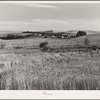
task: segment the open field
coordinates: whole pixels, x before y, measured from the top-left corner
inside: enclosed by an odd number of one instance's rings
[[[42,42],[46,41],[50,44],[47,45],[50,47],[56,48],[60,48],[62,50],[63,47],[74,46],[84,46],[84,38],[88,38],[90,42],[90,45],[95,45],[95,44],[99,46],[100,41],[98,37],[100,36],[96,35],[88,35],[87,37],[85,36],[77,38],[69,39],[60,39],[40,38],[33,38],[10,40],[1,40],[1,42],[6,44],[4,48],[0,50],[0,89],[3,90],[53,90],[99,90],[100,88],[100,50],[84,52],[80,51],[58,52],[42,52],[39,48],[39,44]]]
[[[99,37],[100,35],[98,34],[94,35],[96,34],[91,34],[93,35],[89,35],[76,38],[66,39],[62,39],[48,38],[34,37],[22,39],[5,40],[0,40],[0,45],[5,44],[4,50],[2,51],[1,49],[1,53],[3,52],[7,53],[20,52],[24,52],[22,51],[26,52],[33,53],[31,52],[36,53],[42,52],[41,51],[39,47],[39,44],[45,41],[49,42],[48,43],[48,47],[51,48],[55,49],[52,51],[57,51],[64,52],[81,50],[82,51],[86,51],[86,47],[84,43],[84,39],[87,39],[85,38],[89,39],[89,44],[90,48],[93,44],[93,46],[98,46],[100,49],[100,41]]]
[[[98,34],[94,35],[96,34],[91,34],[93,35],[89,35],[76,38],[68,39],[57,39],[47,38],[43,38],[39,37],[41,38],[37,37],[39,38],[33,38],[35,37],[31,38],[22,39],[8,40],[0,40],[1,41],[5,43],[7,47],[8,45],[9,47],[14,45],[23,46],[27,46],[25,47],[29,46],[36,47],[42,42],[46,41],[50,44],[47,44],[51,47],[56,46],[57,47],[64,46],[73,45],[71,46],[76,45],[84,45],[84,39],[87,38],[88,38],[90,42],[90,46],[91,45],[98,43],[96,44],[100,45],[100,37],[99,39],[100,35]]]

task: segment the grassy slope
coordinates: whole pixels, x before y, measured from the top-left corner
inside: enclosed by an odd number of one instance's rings
[[[24,40],[26,41],[26,45],[33,45],[31,46],[35,45],[39,45],[40,42],[47,41],[48,41],[51,47],[51,45],[55,46],[53,45],[57,46],[61,45],[59,46],[64,45],[72,45],[83,44],[83,43],[85,36],[83,37],[68,39],[55,39],[45,38],[47,39],[43,38],[35,38],[33,37],[26,39],[12,40],[1,40],[8,44],[20,44],[18,45],[24,44]],[[100,38],[100,35],[98,31],[87,31],[86,30],[87,34],[91,34],[89,35],[87,35],[87,39],[88,37],[92,44],[93,43],[97,41],[98,43],[100,41],[99,36]],[[5,32],[2,34],[0,34],[0,36],[4,36],[8,34],[4,34],[5,33],[7,32]],[[11,34],[20,34],[22,33],[14,32],[16,33],[11,32]],[[77,30],[71,30],[68,32],[77,32]],[[26,34],[25,32],[23,35]]]
[[[9,40],[0,40],[2,41],[8,45],[15,45],[24,46],[25,43],[25,46],[30,46],[34,47],[39,46],[40,43],[46,41],[48,41],[50,47],[53,46],[53,47],[57,47],[71,45],[84,45],[84,38],[86,38],[87,37],[90,41],[91,46],[92,44],[96,44],[100,45],[100,34],[91,34],[93,35],[89,35],[76,38],[68,39],[58,39],[44,38],[33,38],[35,37],[31,38],[23,39]]]

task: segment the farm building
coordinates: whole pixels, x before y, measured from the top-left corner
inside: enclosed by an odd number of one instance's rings
[[[42,36],[44,37],[48,37],[53,35],[53,31],[51,30],[49,31],[45,31],[41,32]]]
[[[62,38],[62,34],[65,34],[61,32],[62,33],[54,33],[54,36],[57,38]]]
[[[72,33],[64,33],[66,34],[62,34],[62,38],[72,38],[76,37],[76,34]]]
[[[62,37],[60,38],[69,38],[68,34],[62,34]]]

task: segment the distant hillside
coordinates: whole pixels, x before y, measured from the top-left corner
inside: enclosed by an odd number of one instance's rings
[[[99,40],[100,42],[100,34],[90,34],[92,35],[88,35],[87,38],[92,39]]]
[[[88,30],[86,31],[88,35],[95,34],[100,34],[100,31],[94,31]]]
[[[96,34],[100,34],[100,31],[96,31],[88,30],[74,30],[62,31],[56,31],[58,30],[52,32],[57,33],[62,33],[69,34],[67,33],[72,34],[77,34],[78,31],[84,31],[88,34],[86,35]]]
[[[10,34],[18,35],[22,33],[19,31],[10,31],[0,30],[0,37],[5,37]]]
[[[13,34],[17,33],[21,33],[21,31],[12,31],[0,30],[0,34],[12,34],[13,32]]]
[[[18,31],[8,31],[0,30],[0,38],[2,39],[13,38],[11,39],[21,38],[25,38],[29,37],[27,38],[32,37],[36,35],[37,36],[43,36],[41,37],[46,36],[50,36],[55,35],[55,36],[64,34],[65,36],[67,33],[68,36],[72,36],[76,34],[77,34],[78,31],[85,31],[89,37],[90,38],[96,38],[94,39],[98,38],[99,40],[100,36],[100,32],[99,31],[85,30],[75,30],[61,31],[54,30],[42,31],[35,31],[37,32],[33,31],[26,31],[22,32]]]
[[[79,31],[84,31],[88,34],[86,35],[96,34],[100,34],[100,31],[96,31],[88,30],[70,30],[65,32],[73,33],[77,33]]]
[[[53,31],[53,33],[77,33],[79,31],[83,31],[87,32],[88,35],[93,34],[99,34],[100,32],[100,31],[96,31],[88,30],[70,30],[66,31],[54,30],[49,30],[45,31],[36,31],[37,32],[46,32]],[[19,31],[10,31],[0,30],[0,34],[19,34],[20,33],[21,34],[23,32]],[[35,31],[31,31],[34,32],[35,32]],[[30,32],[30,31],[29,30],[29,32]]]

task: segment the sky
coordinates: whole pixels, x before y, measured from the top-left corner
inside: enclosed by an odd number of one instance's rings
[[[74,30],[91,30],[100,31],[100,4],[86,4],[79,3],[81,4],[74,3],[76,4],[68,3],[59,3],[61,4],[55,3],[10,3],[0,3],[0,30],[4,30],[21,31],[36,31],[53,30],[63,31]]]

